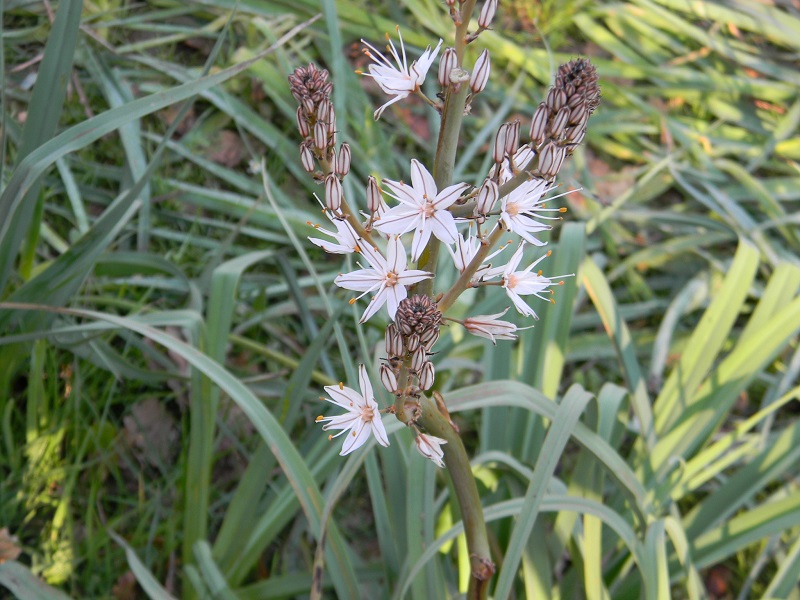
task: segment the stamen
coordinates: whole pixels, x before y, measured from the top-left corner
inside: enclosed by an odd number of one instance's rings
[[[343,382],[339,382],[339,389],[341,390],[345,389],[344,388]]]

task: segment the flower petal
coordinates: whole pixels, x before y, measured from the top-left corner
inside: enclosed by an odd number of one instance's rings
[[[360,406],[365,407],[372,405],[377,409],[377,404],[375,404],[373,391],[365,365],[361,364],[359,367],[359,383],[362,399]]]
[[[448,245],[457,242],[458,234],[454,218],[447,210],[436,211],[434,216],[430,220],[430,226],[434,235],[440,240]]]
[[[341,456],[345,456],[352,452],[364,444],[369,438],[371,427],[363,419],[353,428],[352,432],[347,435],[340,453]]]
[[[421,197],[424,200],[428,200],[433,201],[437,195],[437,188],[433,177],[427,169],[416,159],[412,159],[411,164],[411,178],[414,189]]]

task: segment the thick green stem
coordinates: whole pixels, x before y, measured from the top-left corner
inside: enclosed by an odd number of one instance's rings
[[[492,561],[481,501],[466,450],[460,437],[453,427],[448,417],[441,412],[434,401],[422,394],[418,400],[399,395],[395,404],[395,414],[398,419],[407,424],[418,423],[428,433],[448,441],[442,447],[445,457],[446,468],[451,478],[462,516],[469,554],[471,573],[467,598],[471,600],[477,600],[486,598],[489,581],[494,573],[495,567]],[[405,386],[408,380],[407,365],[402,365],[399,380],[401,386]]]
[[[468,600],[486,600],[489,582],[496,569],[492,561],[481,501],[466,451],[461,439],[447,416],[441,412],[434,401],[422,394],[418,403],[408,397],[398,397],[395,407],[396,417],[407,424],[418,423],[429,433],[447,441],[443,448],[446,464],[461,511],[467,542],[471,572],[467,596]],[[460,6],[461,22],[456,24],[455,47],[459,68],[454,68],[450,75],[451,85],[446,89],[433,172],[434,179],[439,191],[451,184],[463,117],[470,89],[469,84],[470,75],[463,67],[464,54],[468,40],[468,25],[477,0],[467,0]],[[432,237],[418,262],[418,268],[435,272],[441,242]],[[432,296],[433,286],[432,279],[418,283],[416,293]],[[408,380],[408,370],[405,364],[401,368],[399,383],[403,390]]]

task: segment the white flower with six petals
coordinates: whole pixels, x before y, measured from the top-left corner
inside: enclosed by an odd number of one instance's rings
[[[386,259],[375,249],[366,244],[360,249],[371,268],[366,268],[346,274],[339,274],[334,281],[338,286],[350,290],[363,292],[358,299],[371,291],[375,293],[360,320],[362,324],[372,316],[386,303],[390,317],[394,320],[399,303],[407,297],[407,287],[424,279],[433,277],[432,273],[419,270],[408,270],[405,250],[398,236],[392,236],[388,241]]]
[[[418,91],[443,42],[441,38],[433,50],[429,45],[419,58],[408,66],[403,40],[398,26],[397,31],[400,41],[400,54],[387,34],[388,44],[387,49],[396,64],[394,64],[372,45],[362,39],[362,43],[367,47],[363,52],[375,62],[368,66],[368,73],[360,73],[366,76],[372,77],[385,93],[394,97],[375,111],[374,116],[375,120],[379,119],[383,111],[389,106],[413,93]]]
[[[367,442],[370,434],[374,435],[379,444],[388,447],[389,442],[365,367],[362,363],[359,367],[359,378],[360,394],[354,390],[341,384],[337,386],[325,386],[325,390],[331,398],[321,398],[346,410],[345,414],[327,417],[320,416],[315,419],[317,423],[324,422],[323,430],[342,430],[335,435],[331,435],[329,439],[347,433],[340,455],[344,456],[350,453]]]
[[[411,186],[401,181],[384,179],[383,183],[388,189],[389,193],[401,203],[390,209],[375,222],[375,227],[382,232],[389,234],[402,234],[415,229],[411,251],[412,260],[416,261],[422,253],[432,234],[446,244],[454,244],[458,236],[454,216],[447,210],[470,185],[463,183],[451,185],[439,192],[431,173],[418,161],[412,158],[411,165]]]
[[[535,312],[520,296],[527,295],[532,295],[549,302],[553,302],[552,298],[541,295],[550,287],[561,283],[553,280],[569,276],[545,277],[539,272],[532,272],[535,266],[545,258],[550,256],[551,252],[546,253],[522,271],[516,270],[522,258],[525,244],[522,243],[507,265],[491,269],[487,274],[486,278],[502,275],[503,279],[502,285],[515,307],[521,314],[539,319]]]

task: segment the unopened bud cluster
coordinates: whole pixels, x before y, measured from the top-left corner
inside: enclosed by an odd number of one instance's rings
[[[439,338],[442,315],[434,301],[429,296],[415,295],[400,302],[395,316],[395,322],[388,326],[385,333],[385,341],[387,357],[387,363],[381,366],[381,380],[384,386],[390,393],[410,397],[417,397],[423,391],[429,390],[433,385],[435,373],[433,365],[429,358],[433,346]],[[407,367],[408,379],[403,387],[398,384],[403,364]]]
[[[545,101],[539,105],[533,116],[530,133],[532,147],[536,150],[538,157],[537,171],[546,179],[553,179],[560,169],[566,156],[571,155],[575,148],[584,138],[589,117],[599,105],[600,91],[596,69],[588,59],[578,58],[560,66],[553,86],[549,91]]]
[[[333,86],[328,80],[328,71],[309,63],[308,67],[299,67],[288,77],[292,94],[299,104],[296,115],[298,131],[303,139],[300,145],[300,157],[304,169],[313,175],[317,181],[325,184],[325,202],[327,209],[335,213],[339,212],[343,197],[341,179],[349,173],[352,155],[348,143],[343,143],[337,150],[336,137],[336,121],[334,108],[330,98]]]

